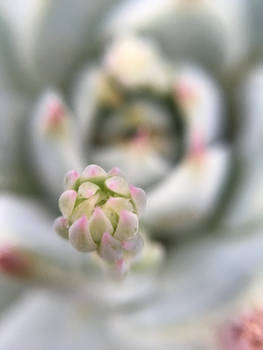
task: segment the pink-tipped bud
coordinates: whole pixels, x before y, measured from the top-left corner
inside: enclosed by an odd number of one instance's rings
[[[130,194],[128,185],[124,178],[120,176],[115,176],[108,178],[105,183],[108,189],[111,190],[111,191],[124,196],[128,196]]]
[[[97,246],[92,237],[89,230],[88,221],[86,217],[82,216],[81,218],[74,222],[69,231],[69,239],[72,245],[78,250],[82,252],[89,252],[93,251],[97,249]]]
[[[191,155],[197,157],[203,156],[203,155],[205,152],[205,144],[203,134],[201,131],[196,131],[193,135],[191,140],[190,151]]]
[[[79,188],[78,192],[79,196],[83,198],[87,198],[87,199],[95,195],[98,190],[101,189],[97,185],[90,182],[85,182],[79,186]]]
[[[77,197],[77,193],[75,191],[71,190],[66,190],[68,191],[63,192],[59,199],[59,207],[64,217],[69,218],[72,213],[75,203]]]
[[[146,205],[146,196],[145,191],[140,188],[130,185],[129,189],[130,189],[131,196],[139,216],[142,214],[145,209]]]
[[[73,189],[76,182],[79,177],[79,173],[75,170],[71,170],[67,172],[64,178],[64,186],[65,190],[68,190]]]
[[[100,167],[96,165],[92,164],[92,165],[87,166],[84,170],[81,177],[86,178],[103,177],[107,175],[107,173]]]
[[[104,212],[100,207],[96,207],[93,214],[90,219],[89,229],[90,229],[91,234],[95,242],[99,242],[102,237],[104,232],[109,232],[111,235],[113,232],[113,227],[110,221]]]
[[[64,218],[66,217],[61,216],[56,219],[53,226],[55,232],[62,237],[66,239],[68,238],[68,232],[69,224],[68,219]]]
[[[66,114],[64,108],[64,107],[60,101],[56,99],[52,99],[46,106],[45,115],[44,113],[43,120],[43,128],[46,133],[60,133],[64,132],[66,124],[66,119],[67,121]]]
[[[108,173],[109,176],[120,176],[124,177],[124,176],[122,172],[118,167],[115,167],[111,169]]]
[[[130,238],[134,236],[138,231],[138,219],[137,215],[131,212],[124,209],[120,214],[119,218],[119,222],[115,232],[114,237],[122,241]]]
[[[178,99],[179,103],[185,103],[185,101],[194,101],[197,97],[197,91],[190,83],[186,82],[180,82],[177,86],[176,84],[175,90],[176,98]]]
[[[133,208],[132,204],[130,200],[126,198],[115,197],[111,197],[107,202],[105,205],[105,206],[110,208],[115,211],[119,216],[121,212],[124,208],[125,209],[132,212]]]
[[[74,248],[82,252],[90,252],[95,250],[103,259],[111,264],[117,269],[117,262],[123,260],[123,268],[130,266],[130,263],[141,250],[143,246],[143,241],[138,232],[139,228],[139,217],[145,206],[145,193],[142,189],[129,185],[118,168],[114,168],[107,174],[101,167],[94,165],[90,165],[85,168],[80,177],[77,172],[71,171],[66,174],[65,181],[66,188],[70,188],[63,192],[59,199],[59,206],[63,216],[56,219],[54,226],[54,230],[61,236],[69,240]]]

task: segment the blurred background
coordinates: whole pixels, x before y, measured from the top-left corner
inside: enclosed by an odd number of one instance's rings
[[[263,4],[260,0],[64,0],[0,0],[0,350],[33,349],[127,349],[244,350],[263,349],[263,105]],[[121,167],[129,182],[143,188],[147,195],[147,206],[140,225],[145,241],[144,251],[124,280],[116,281],[94,256],[77,252],[53,232],[53,221],[59,214],[57,201],[63,189],[64,174],[71,169],[82,170],[89,164],[98,164],[108,171],[113,167]]]

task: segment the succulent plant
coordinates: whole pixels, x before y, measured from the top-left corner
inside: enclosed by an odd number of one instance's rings
[[[262,59],[258,34],[261,5],[255,1],[215,1],[166,0],[74,2],[63,0],[44,3],[38,0],[16,1],[16,7],[1,2],[0,99],[2,105],[0,145],[3,150],[0,155],[0,254],[1,286],[0,309],[0,348],[5,350],[28,349],[83,349],[88,347],[102,349],[214,349],[251,347],[261,321],[262,300],[262,169],[262,109],[263,73],[261,65],[254,63]],[[129,274],[122,280],[112,278],[102,259],[123,274],[131,263]],[[241,336],[235,337],[231,321],[241,323]],[[127,183],[142,187],[147,193],[147,206],[144,212],[144,191]],[[54,220],[58,214],[57,200],[63,216]],[[123,169],[126,180],[116,167]],[[99,254],[84,254],[93,251]]]

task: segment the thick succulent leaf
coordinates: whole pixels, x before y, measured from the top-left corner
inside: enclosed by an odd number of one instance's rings
[[[109,15],[109,19],[105,29],[106,35],[109,33],[116,34],[131,30],[141,31],[148,36],[153,36],[159,40],[164,50],[170,57],[179,59],[186,58],[197,61],[214,68],[222,67],[231,65],[241,59],[246,54],[248,45],[248,39],[246,22],[244,1],[232,1],[231,4],[226,0],[189,2],[181,0],[174,1],[168,0],[149,0],[137,1],[129,0],[118,6],[116,11]]]
[[[208,239],[207,237],[196,241],[189,245],[181,246],[179,250],[175,251],[171,254],[166,273],[164,277],[165,281],[161,287],[170,289],[171,297],[178,299],[178,307],[173,309],[168,313],[162,313],[167,322],[184,320],[203,312],[215,308],[219,308],[226,302],[230,302],[240,295],[247,287],[248,281],[260,273],[263,265],[263,260],[261,252],[262,238],[262,224],[255,228],[247,228],[242,236],[237,239],[231,235],[231,232],[218,232],[216,237]],[[167,306],[167,311],[171,301],[168,297],[164,302]]]
[[[66,239],[68,239],[68,230],[69,224],[68,219],[64,218],[66,217],[61,216],[56,219],[53,225],[53,228],[56,233],[62,237]]]
[[[124,177],[124,175],[120,168],[116,167],[112,168],[108,173],[108,175],[113,176],[120,176]]]
[[[77,198],[77,192],[76,192],[73,190],[68,190],[64,192],[63,192],[59,199],[59,207],[64,217],[68,218],[71,216],[73,209],[75,205],[75,202]]]
[[[20,282],[12,280],[2,275],[0,277],[0,287],[1,291],[0,298],[0,317],[1,319],[3,313],[10,305],[12,303],[22,295],[25,291],[25,286]]]
[[[31,177],[27,168],[28,165],[25,156],[25,134],[27,114],[31,105],[30,99],[22,96],[4,84],[4,80],[2,80],[0,84],[0,102],[1,106],[0,125],[0,145],[1,149],[0,160],[0,188],[5,189],[10,189],[19,191],[23,190],[32,191],[34,187],[34,182]]]
[[[72,245],[78,250],[82,252],[88,252],[96,250],[97,246],[93,240],[93,239],[89,231],[88,222],[86,216],[84,216],[79,219],[73,223],[69,230],[69,239]]]
[[[139,216],[143,213],[146,207],[146,195],[143,189],[131,185],[129,188],[130,188],[131,197],[133,201],[137,212]]]
[[[239,114],[239,136],[235,150],[237,159],[238,167],[237,171],[239,176],[235,188],[235,190],[230,199],[228,208],[222,224],[226,226],[234,227],[243,225],[249,222],[257,221],[261,219],[263,210],[263,157],[262,153],[263,145],[263,121],[262,117],[263,109],[263,67],[261,65],[253,69],[245,80],[243,85],[239,92],[238,98]]]
[[[85,138],[89,136],[90,138],[93,134],[96,115],[95,111],[97,106],[94,102],[98,96],[97,95],[97,91],[101,77],[101,74],[98,68],[88,66],[88,67],[84,69],[78,77],[74,85],[73,96],[73,101],[74,111],[78,120],[78,126],[79,124],[78,133],[84,145],[85,142]]]
[[[109,233],[107,234],[112,234],[113,232],[113,227],[110,220],[108,218],[104,212],[100,207],[96,207],[89,221],[89,229],[92,236],[95,242],[99,242],[105,232]]]
[[[238,295],[242,292],[242,288],[246,289],[248,279],[259,271],[263,263],[261,251],[262,241],[260,230],[240,240],[232,240],[225,236],[193,242],[191,246],[180,247],[180,250],[174,251],[171,255],[166,272],[159,281],[160,297],[145,304],[138,309],[128,313],[117,313],[108,319],[103,312],[103,319],[108,323],[111,337],[106,347],[101,344],[101,349],[113,347],[132,349],[159,349],[164,347],[174,349],[196,349],[197,345],[204,349],[215,349],[214,338],[214,320],[206,317],[199,319],[199,315],[214,310],[223,314],[222,304]],[[72,309],[74,303],[69,303],[67,299],[50,295],[46,296],[42,293],[26,299],[19,306],[13,309],[3,321],[0,330],[0,344],[7,350],[10,342],[10,349],[15,350],[15,341],[23,334],[24,341],[35,346],[34,334],[38,342],[38,348],[43,344],[52,348],[55,336],[56,348],[60,349],[62,345],[67,349],[66,340],[68,345],[82,347],[80,340],[85,342],[86,347],[91,337],[86,338],[91,330],[88,320],[92,320],[92,331],[98,330],[97,319],[99,313],[88,316],[80,305],[77,309]],[[76,326],[67,328],[66,334],[59,328],[65,325],[65,320]],[[100,331],[104,323],[99,319]],[[76,321],[75,316],[81,320],[80,324]],[[78,314],[78,310],[82,310],[82,317]],[[48,329],[53,329],[53,333],[49,333]],[[100,337],[101,342],[106,338]],[[37,315],[42,318],[36,320]],[[37,334],[40,328],[42,333]],[[24,334],[30,332],[28,337]],[[74,338],[77,331],[78,337]],[[58,334],[64,334],[61,338]],[[13,340],[12,334],[16,335]]]
[[[96,192],[101,188],[95,184],[87,181],[87,182],[82,183],[79,187],[78,192],[79,197],[86,198],[88,199],[89,198],[96,194]]]
[[[100,167],[96,165],[92,164],[92,165],[87,166],[82,173],[81,177],[82,176],[84,178],[90,178],[94,177],[101,176],[103,177],[107,175],[105,171]]]
[[[27,183],[28,173],[25,162],[25,147],[24,140],[25,136],[27,115],[29,112],[32,102],[32,98],[28,97],[25,92],[19,89],[16,85],[17,81],[14,72],[15,70],[13,66],[13,56],[6,44],[7,40],[11,41],[10,37],[7,36],[3,25],[0,10],[0,102],[1,106],[0,121],[0,146],[1,150],[0,159],[0,188],[4,188],[20,190],[30,190],[32,186],[32,181],[29,187],[30,179]]]
[[[248,13],[249,29],[249,37],[252,49],[253,49],[262,57],[263,50],[262,39],[261,41],[262,36],[261,36],[263,28],[262,24],[263,10],[263,4],[261,1],[255,0],[245,0],[247,15]]]
[[[41,97],[34,113],[33,118],[29,130],[29,145],[28,149],[32,164],[35,168],[37,178],[44,187],[50,197],[56,200],[62,191],[64,175],[69,169],[82,169],[84,161],[81,156],[77,143],[77,139],[75,134],[74,121],[69,111],[62,101],[62,97],[56,93],[49,91]]]
[[[243,225],[252,224],[261,221],[263,209],[263,158],[254,154],[249,158],[240,160],[239,167],[242,171],[241,175],[238,180],[238,183],[235,185],[234,190],[226,208],[225,214],[220,224],[227,229],[229,228],[239,228]]]
[[[31,88],[34,79],[36,83],[36,80],[37,73],[33,58],[34,44],[39,25],[47,7],[48,1],[44,2],[40,0],[15,0],[12,4],[8,2],[1,2],[0,7],[0,12],[8,25],[11,37],[12,37],[12,47],[15,57],[12,62],[16,64],[15,71],[19,74],[19,78],[24,80],[22,83]]]
[[[40,348],[43,344],[51,349],[56,343],[56,348],[71,346],[77,346],[82,349],[81,339],[86,345],[94,337],[88,336],[91,330],[97,339],[96,330],[101,332],[101,328],[108,322],[110,333],[107,346],[101,345],[101,349],[108,348],[112,345],[116,348],[123,348],[124,344],[126,349],[158,349],[162,348],[181,349],[196,349],[197,344],[202,349],[214,349],[212,339],[216,330],[212,328],[213,324],[206,316],[199,319],[200,315],[209,314],[214,310],[219,313],[224,312],[222,305],[240,295],[250,279],[261,270],[263,264],[262,255],[262,239],[261,226],[256,230],[251,230],[249,235],[238,240],[229,238],[227,234],[208,239],[197,240],[190,245],[186,245],[171,252],[166,271],[158,280],[159,296],[135,309],[114,314],[109,318],[102,314],[103,322],[100,318],[97,325],[97,318],[101,315],[96,308],[83,308],[80,300],[76,310],[73,303],[63,296],[44,295],[43,293],[31,295],[18,304],[9,312],[0,325],[0,345],[5,349],[15,350],[21,335],[28,349],[35,348],[35,340]],[[69,323],[75,327],[67,327],[67,332],[60,329]],[[101,285],[104,295],[109,286]],[[95,309],[95,314],[85,313]],[[106,338],[99,337],[101,342]],[[81,318],[77,310],[81,310]],[[92,319],[92,327],[88,321]],[[77,322],[76,318],[82,322]]]
[[[73,189],[76,182],[79,177],[79,173],[75,170],[71,170],[67,172],[64,178],[64,186],[65,190]]]
[[[115,238],[121,241],[126,240],[134,236],[138,231],[139,224],[137,215],[127,210],[123,209],[120,213],[118,225],[114,234]]]
[[[25,76],[36,84],[55,83],[61,82],[66,79],[76,63],[82,60],[84,55],[94,53],[99,43],[101,24],[105,14],[110,9],[112,4],[116,4],[119,0],[111,0],[109,1],[101,0],[94,2],[82,0],[78,0],[73,3],[69,0],[50,1],[32,0],[16,0],[15,3],[2,2],[0,9],[9,23],[15,39],[15,43],[17,52],[22,68],[26,72]]]
[[[97,194],[96,194],[88,199],[83,200],[79,205],[75,208],[71,217],[71,221],[73,222],[78,219],[84,215],[88,218],[91,216],[94,210],[94,208],[97,202],[99,201],[100,195],[98,192]]]
[[[105,182],[105,184],[109,190],[110,189],[113,192],[124,196],[128,196],[129,194],[129,189],[128,184],[124,178],[120,176],[115,176],[108,178]]]
[[[92,349],[116,349],[109,339],[107,332],[102,336],[102,329],[105,329],[105,321],[97,311],[89,304],[87,306],[87,300],[80,300],[75,303],[73,299],[69,299],[65,296],[56,294],[49,294],[42,291],[36,291],[29,294],[12,306],[2,319],[0,323],[0,348],[7,350],[19,350],[21,347],[29,350],[39,349],[40,350],[52,349],[61,350],[69,350],[75,348],[80,350],[89,348]]]
[[[2,195],[0,198],[0,245],[2,248],[11,247],[27,252],[37,258],[37,261],[42,262],[56,272],[58,270],[58,279],[61,274],[59,271],[66,271],[66,275],[69,282],[75,273],[76,276],[90,266],[90,259],[75,252],[71,246],[53,231],[53,219],[37,201],[20,197],[8,195]],[[54,277],[57,276],[55,272]],[[73,274],[69,273],[74,271]],[[42,276],[45,278],[45,274]]]
[[[161,235],[169,232],[171,236],[189,229],[193,229],[197,230],[214,210],[228,175],[230,155],[229,149],[225,146],[215,146],[206,149],[202,155],[194,155],[187,158],[177,167],[173,171],[161,184],[148,193],[147,200],[147,205],[144,216],[142,218],[146,224],[153,228],[155,232]]]
[[[187,138],[191,148],[191,142],[198,134],[202,138],[202,142],[206,145],[208,145],[215,141],[221,135],[225,125],[224,120],[222,93],[214,80],[203,71],[193,65],[185,65],[181,67],[178,67],[175,74],[175,81],[174,85],[176,100],[183,112],[187,129]]]
[[[98,147],[93,150],[92,155],[93,159],[100,164],[104,164],[105,168],[110,168],[114,164],[118,164],[124,172],[129,182],[134,183],[135,185],[143,187],[156,182],[165,176],[168,171],[170,170],[171,166],[170,162],[162,157],[159,153],[153,150],[152,152],[138,152],[136,148],[130,152],[127,152],[127,148],[126,148],[121,145],[109,145],[106,147]]]
[[[263,103],[262,99],[263,95],[263,64],[261,63],[252,69],[245,78],[242,85],[237,91],[237,97],[240,126],[240,130],[238,142],[239,152],[248,157],[256,152],[259,156],[261,153],[261,149],[263,146],[263,122],[261,115],[263,112]]]
[[[116,315],[111,321],[111,328],[114,335],[118,340],[119,348],[125,344],[125,349],[130,350],[136,349],[141,350],[157,350],[161,349],[182,350],[195,350],[199,349],[206,350],[222,350],[222,348],[218,348],[216,343],[213,325],[209,319],[205,324],[204,320],[198,320],[195,322],[179,326],[171,326],[171,325],[162,327],[153,325],[140,328],[136,326],[136,317],[130,317],[128,321],[125,315]]]
[[[251,295],[247,295],[247,289],[257,275],[261,273],[263,264],[262,251],[262,225],[255,229],[247,230],[248,235],[238,239],[228,238],[229,232],[220,232],[213,238],[203,238],[182,246],[170,252],[170,257],[164,273],[159,279],[160,294],[155,301],[128,314],[124,312],[115,316],[111,322],[113,333],[119,336],[129,344],[128,349],[158,349],[162,348],[175,349],[222,349],[217,343],[217,334],[220,324],[229,317],[229,310],[235,306],[240,311],[240,303],[236,301],[245,297],[248,305],[253,309],[258,301],[262,304],[263,288],[257,290],[257,300],[253,299]]]
[[[109,198],[105,205],[103,209],[110,212],[112,210],[114,210],[119,216],[120,214],[120,212],[124,209],[131,211],[133,210],[133,207],[129,199],[118,197],[113,197]]]
[[[4,2],[1,2],[0,7],[0,102],[1,106],[0,119],[0,147],[1,151],[0,158],[0,188],[31,192],[34,190],[34,182],[29,173],[28,166],[25,155],[25,135],[27,128],[27,121],[32,102],[32,96],[29,96],[28,92],[21,83],[18,66],[15,55],[14,50],[12,46],[13,40],[11,33],[7,28],[7,19],[3,20],[2,6],[5,6]]]

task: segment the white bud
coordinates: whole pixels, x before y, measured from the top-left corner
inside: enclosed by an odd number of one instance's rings
[[[53,227],[56,233],[62,237],[67,239],[68,237],[68,230],[69,224],[67,219],[62,216],[63,217],[58,217],[55,221]]]
[[[71,170],[65,175],[64,180],[64,186],[65,190],[73,189],[74,186],[76,181],[79,177],[79,173],[78,172],[74,170]]]
[[[69,218],[73,210],[77,196],[77,193],[73,190],[68,190],[64,192],[63,192],[59,199],[59,207],[64,217]]]
[[[69,239],[72,245],[78,250],[82,252],[88,252],[93,251],[97,249],[97,245],[96,244],[93,240],[91,235],[89,231],[88,221],[86,217],[84,216],[79,219],[73,223],[69,230]]]

